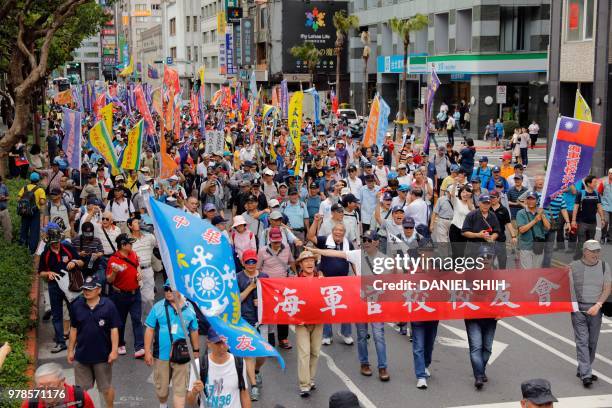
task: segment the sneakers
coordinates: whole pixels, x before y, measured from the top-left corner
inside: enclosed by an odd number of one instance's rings
[[[331,345],[332,341],[332,340],[333,339],[324,337],[322,340],[322,345]]]
[[[52,348],[50,352],[54,354],[59,353],[67,349],[67,348],[66,344],[62,344],[56,343],[54,347]]]
[[[353,345],[354,343],[354,342],[353,338],[350,335],[348,336],[341,335],[343,334],[339,332],[339,336],[343,339],[344,344],[349,345]]]
[[[51,315],[51,310],[47,310],[43,315],[42,320],[44,321],[48,321],[50,320],[52,313]]]
[[[124,346],[119,346],[118,349],[118,354],[121,355],[126,355],[127,351],[126,352],[126,347]]]
[[[372,371],[369,364],[361,364],[360,373],[365,376],[370,376],[372,375]]]
[[[262,385],[262,379],[263,381],[262,373],[260,372],[255,374],[256,382],[257,387],[261,387]]]
[[[310,388],[311,392],[312,390],[316,390],[316,386],[315,382],[311,382],[310,384]]]
[[[586,388],[590,388],[592,386],[593,382],[592,378],[591,377],[587,377],[583,379],[582,380],[583,386]]]
[[[258,401],[260,393],[259,388],[256,386],[252,386],[250,392],[250,397],[251,401]]]
[[[427,382],[426,379],[422,378],[420,378],[417,381],[417,385],[415,386],[419,389],[424,390],[428,388]]]
[[[286,339],[279,341],[279,347],[283,349],[292,349],[292,347],[288,340]]]
[[[139,350],[135,352],[134,357],[135,359],[139,359],[143,358],[145,354],[145,350],[143,349],[139,349]]]
[[[484,384],[482,378],[476,378],[474,385],[477,390],[481,390]]]
[[[304,398],[308,398],[310,395],[310,390],[308,389],[301,389],[300,392],[300,397]]]

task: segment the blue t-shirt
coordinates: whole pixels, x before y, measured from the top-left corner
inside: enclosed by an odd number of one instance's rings
[[[258,311],[257,307],[254,302],[257,297],[257,290],[253,290],[241,303],[241,315],[247,322],[253,326],[257,325],[258,319]],[[252,278],[246,275],[244,271],[238,273],[237,278],[238,285],[240,292],[244,291],[251,283]],[[257,279],[270,277],[265,273],[259,272]]]
[[[504,127],[502,123],[499,122],[495,124],[495,129],[498,136],[502,136],[504,132]]]
[[[107,362],[112,347],[111,336],[111,329],[120,328],[121,322],[117,309],[114,304],[110,299],[102,297],[92,311],[83,297],[79,297],[71,304],[71,326],[77,329],[77,335],[75,355],[75,360],[83,364],[94,364]]]
[[[186,338],[182,328],[178,314],[166,299],[162,299],[154,305],[146,319],[145,325],[155,330],[154,338],[153,357],[160,360],[169,361],[171,348],[170,335],[169,327],[172,329],[172,333],[173,341]],[[182,314],[187,328],[190,332],[198,330],[198,324],[195,312],[192,306],[189,302],[185,302],[182,308]],[[167,320],[165,309],[167,306],[169,321]]]

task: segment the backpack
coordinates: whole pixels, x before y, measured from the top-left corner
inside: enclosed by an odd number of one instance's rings
[[[70,406],[77,408],[81,408],[85,406],[85,402],[84,393],[83,389],[77,385],[73,385],[74,394],[74,398],[75,402],[67,404]],[[39,404],[38,398],[28,400],[28,408],[38,408]]]
[[[238,378],[238,382],[239,390],[241,391],[246,389],[246,385],[244,379],[243,373],[244,361],[241,357],[234,356],[236,370]],[[209,365],[207,352],[200,356],[200,380],[206,385],[208,374]],[[205,385],[204,389],[204,393],[207,397],[209,396]]]
[[[36,191],[41,187],[37,186],[30,190],[29,191],[27,186],[25,186],[23,196],[17,201],[17,215],[24,217],[29,217],[34,215],[38,209],[36,201]]]
[[[583,208],[583,203],[585,196],[585,194],[586,190],[581,190],[579,191],[580,197],[579,212],[582,212]],[[596,197],[600,197],[599,193],[597,190],[593,190],[593,191],[596,195]]]

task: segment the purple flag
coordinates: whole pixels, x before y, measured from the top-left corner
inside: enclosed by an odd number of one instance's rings
[[[62,108],[63,112],[63,121],[62,125],[64,134],[62,148],[66,154],[67,159],[69,164],[72,169],[80,170],[81,166],[81,151],[82,147],[81,128],[81,113],[67,108]]]
[[[281,97],[280,99],[282,115],[283,119],[287,119],[288,118],[288,114],[289,98],[287,81],[283,80],[282,82],[281,80]]]

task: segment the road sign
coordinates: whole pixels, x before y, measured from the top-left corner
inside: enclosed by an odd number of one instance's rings
[[[173,58],[171,57],[167,57],[166,63],[168,64],[166,65],[172,65],[173,63]]]
[[[497,89],[496,94],[496,103],[499,104],[506,104],[507,88],[506,86],[499,85],[495,88]]]

